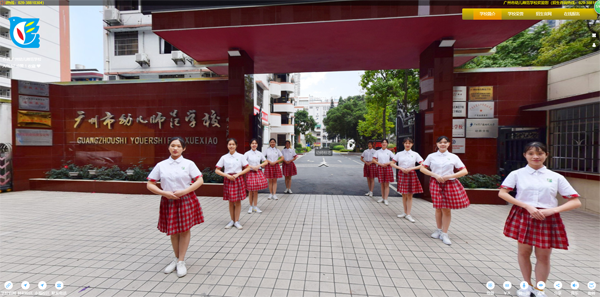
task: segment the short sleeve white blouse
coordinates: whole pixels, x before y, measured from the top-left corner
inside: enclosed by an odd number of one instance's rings
[[[390,163],[394,155],[390,150],[386,149],[381,149],[376,151],[373,157],[377,159],[377,162],[381,164]]]
[[[364,150],[361,156],[365,162],[372,162],[373,160],[374,155],[376,151],[377,150],[371,149],[368,149]]]
[[[282,152],[282,154],[284,158],[285,161],[289,161],[291,160],[297,155],[294,149],[290,148],[291,149],[285,148],[284,148]]]
[[[559,206],[556,196],[558,192],[565,199],[577,198],[579,195],[569,183],[565,177],[544,167],[536,170],[528,165],[527,166],[517,170],[512,171],[506,178],[500,187],[510,190],[517,188],[517,192],[516,199],[538,208],[551,208]]]
[[[248,162],[245,157],[241,154],[237,152],[233,154],[227,153],[221,157],[216,165],[217,168],[222,169],[223,172],[227,174],[236,174],[242,171],[244,167],[248,166]]]
[[[282,152],[279,149],[271,147],[268,147],[263,153],[267,160],[274,162],[278,160],[279,158],[283,156]]]
[[[183,190],[190,186],[197,178],[202,177],[202,173],[201,172],[193,161],[186,159],[181,155],[179,158],[175,159],[170,158],[158,163],[153,169],[148,176],[147,179],[154,182],[160,181],[162,190],[167,191],[174,192],[178,190]]]
[[[402,168],[407,168],[414,167],[416,163],[422,163],[423,159],[418,153],[411,150],[408,151],[404,150],[400,152],[399,152],[394,156],[393,160],[396,161],[397,165]]]
[[[425,160],[422,165],[428,168],[434,173],[441,176],[445,176],[454,174],[454,169],[461,170],[466,167],[459,157],[452,153],[447,151],[443,153],[437,152],[429,154]],[[448,180],[453,180],[456,178],[451,178]]]
[[[256,150],[248,150],[244,155],[247,161],[250,166],[257,166],[259,165],[266,160],[264,155],[260,151]]]

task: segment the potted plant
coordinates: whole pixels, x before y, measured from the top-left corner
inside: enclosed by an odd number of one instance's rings
[[[498,197],[499,189],[501,180],[500,176],[496,175],[472,174],[474,175],[467,175],[459,178],[459,180],[465,189],[470,200],[471,204],[492,204],[503,205],[507,204],[506,201]]]

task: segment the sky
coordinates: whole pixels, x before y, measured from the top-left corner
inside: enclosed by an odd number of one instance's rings
[[[102,20],[102,6],[70,6],[70,24],[71,68],[75,68],[75,64],[82,64],[88,69],[92,68],[97,69],[101,72],[104,73],[103,48],[104,23]],[[362,94],[364,93],[359,86],[360,76],[364,71],[351,71],[347,72],[325,72],[301,73],[301,87],[300,94],[302,97],[311,95],[315,97],[332,98],[347,97]]]

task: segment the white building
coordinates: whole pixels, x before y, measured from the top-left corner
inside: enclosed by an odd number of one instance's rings
[[[263,150],[269,146],[269,141],[272,137],[277,140],[277,147],[280,149],[284,148],[286,140],[291,140],[292,148],[295,142],[294,133],[294,114],[295,110],[294,105],[295,103],[293,93],[297,83],[293,74],[282,73],[280,74],[254,74],[255,84],[255,115],[262,108],[262,113],[263,132],[262,136],[263,144]]]
[[[320,98],[310,96],[308,97],[296,97],[297,104],[295,107],[296,111],[300,110],[304,110],[308,111],[309,116],[313,117],[317,123],[317,125],[314,132],[310,132],[317,138],[317,142],[313,146],[320,147],[329,147],[329,144],[335,141],[330,141],[327,137],[327,131],[325,126],[323,122],[327,114],[327,112],[331,107],[331,103],[332,99]],[[334,107],[338,105],[339,99],[333,99]],[[305,144],[304,134],[300,137],[300,141]]]
[[[192,59],[160,37],[152,32],[152,15],[142,15],[138,1],[107,0],[103,12],[103,19],[106,24],[104,32],[104,58],[105,63],[104,70],[108,80],[133,79],[194,78],[213,75],[211,71],[199,65]]]
[[[0,139],[0,143],[12,143],[11,120],[11,79],[45,82],[70,81],[69,6],[0,6]],[[40,48],[22,48],[16,45],[11,38],[10,33],[11,26],[9,17],[30,18],[39,18],[37,35],[40,41]]]

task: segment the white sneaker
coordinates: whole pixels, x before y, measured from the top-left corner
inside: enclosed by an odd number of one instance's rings
[[[258,213],[262,213],[262,212],[259,208],[255,206],[254,209],[254,211]]]
[[[414,218],[410,215],[406,215],[405,218],[410,221],[410,222],[415,223],[415,222]]]
[[[373,197],[373,192],[369,192],[369,196],[372,197]]]
[[[533,287],[529,286],[525,289],[521,289],[517,290],[517,296],[522,297],[530,297],[534,290]]]
[[[273,195],[273,199],[275,200],[279,200],[279,198],[275,195]]]
[[[547,297],[547,295],[542,291],[540,291],[535,289],[534,288],[533,293],[536,297]]]
[[[383,198],[381,199],[376,202],[381,203],[385,200]]]
[[[177,264],[177,275],[178,277],[182,277],[186,275],[187,273],[187,269],[184,261],[179,261]]]
[[[385,201],[384,199],[384,203],[387,207],[389,204],[387,198]]]
[[[366,193],[365,196],[370,196],[371,194],[371,192],[370,191]]]
[[[164,273],[167,274],[171,273],[172,272],[176,269],[178,260],[176,257],[164,270]]]
[[[269,200],[271,200],[273,196],[273,194],[269,194],[268,199]]]
[[[442,231],[441,229],[435,229],[437,230],[433,233],[432,233],[431,237],[435,239],[439,239],[441,235]]]
[[[284,192],[284,194],[287,194],[289,189],[286,189]]]
[[[225,229],[229,229],[234,225],[234,221],[230,221],[225,227]]]
[[[253,212],[253,208],[251,205],[248,211],[249,215],[250,214]]]
[[[402,218],[406,217],[406,215],[404,212],[398,215],[397,216],[398,218]]]
[[[447,233],[441,233],[440,238],[443,242],[443,243],[447,245],[451,245],[451,242]]]
[[[290,189],[288,189],[288,194],[293,194],[292,190]]]
[[[234,225],[237,229],[242,229],[243,228],[241,224],[239,222],[235,222]]]

